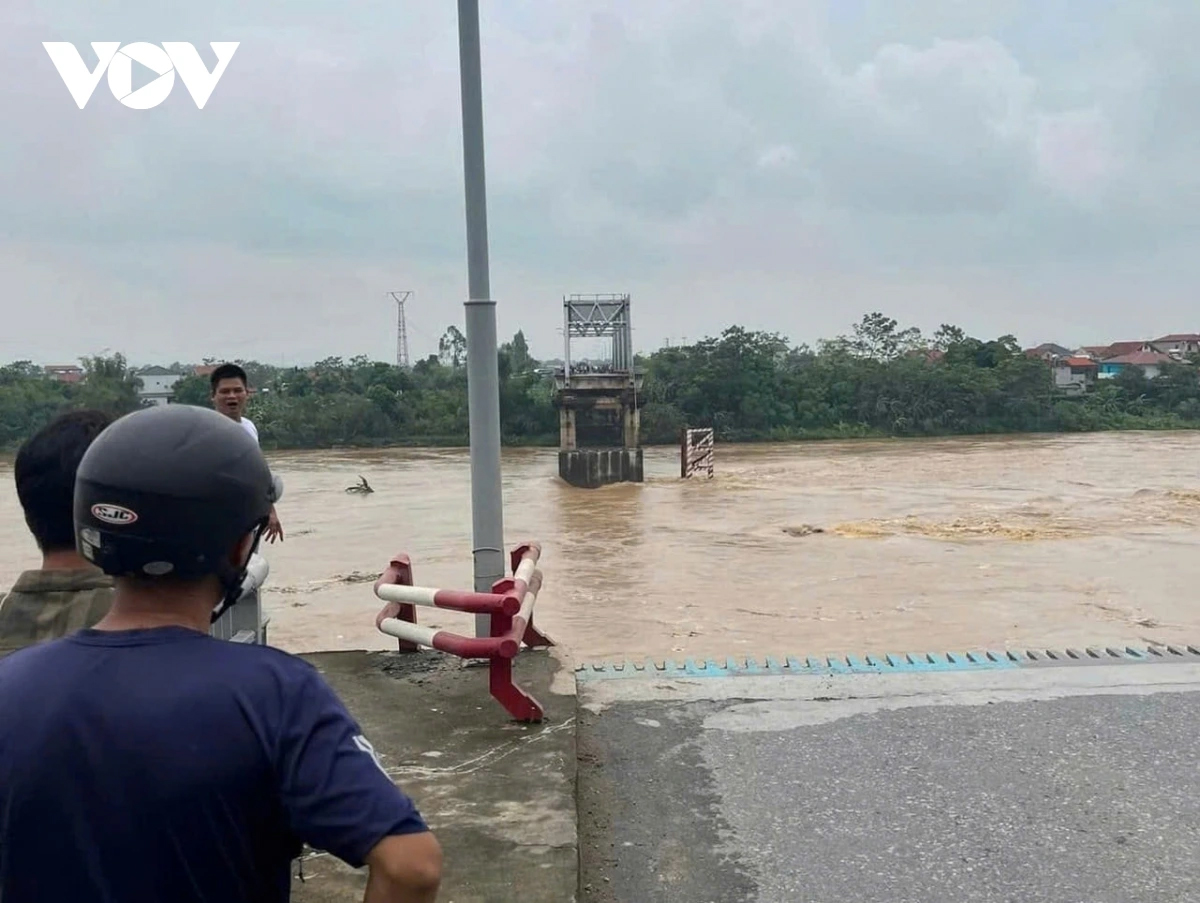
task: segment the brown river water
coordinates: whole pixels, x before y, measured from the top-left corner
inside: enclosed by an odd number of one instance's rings
[[[646,482],[580,491],[558,481],[555,450],[504,450],[505,544],[536,538],[543,546],[544,586],[534,620],[577,660],[656,657],[950,651],[969,649],[1200,642],[1200,432],[1172,432],[718,446],[714,479],[680,480],[677,449],[646,449]],[[411,555],[418,585],[471,588],[469,459],[464,449],[275,453],[270,460],[287,487],[279,508],[286,541],[265,548],[272,569],[265,594],[272,644],[293,651],[394,648],[395,641],[375,631],[372,582],[395,551]],[[0,460],[0,588],[37,558],[18,509],[9,460]],[[421,622],[470,633],[471,616],[418,609]],[[345,493],[362,473],[377,491],[364,497]]]

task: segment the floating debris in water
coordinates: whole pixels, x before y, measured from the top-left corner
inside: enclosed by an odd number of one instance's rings
[[[825,533],[824,528],[814,526],[807,524],[803,524],[796,526],[784,526],[781,531],[788,535],[799,537],[815,534]]]
[[[959,518],[943,522],[923,520],[913,515],[906,518],[874,520],[840,524],[832,528],[832,532],[840,536],[852,538],[876,538],[903,534],[948,540],[991,538],[1024,541],[1078,537],[1088,535],[1088,531],[1067,522],[1046,523],[1042,515],[1034,525],[1000,521],[993,518]]]
[[[359,584],[373,582],[380,577],[379,573],[354,571],[349,574],[339,574],[327,579],[313,581],[304,586],[287,585],[283,586],[273,586],[268,584],[263,588],[265,592],[286,594],[307,593],[315,593],[332,585],[345,584]]]

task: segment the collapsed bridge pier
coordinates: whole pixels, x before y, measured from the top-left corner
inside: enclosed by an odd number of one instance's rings
[[[565,345],[564,366],[555,373],[555,402],[560,418],[559,476],[569,485],[591,489],[614,482],[643,482],[643,453],[640,436],[640,410],[645,401],[641,392],[644,375],[634,368],[630,319],[630,298],[629,294],[575,295],[564,297],[564,323]],[[611,361],[572,364],[570,339],[612,337]]]

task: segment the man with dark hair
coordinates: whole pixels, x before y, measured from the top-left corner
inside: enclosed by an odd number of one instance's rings
[[[227,642],[208,635],[211,622],[237,600],[275,497],[274,482],[262,452],[244,431],[212,411],[182,404],[140,410],[117,421],[94,442],[79,467],[74,508],[78,548],[116,582],[112,610],[95,628],[13,653],[0,661],[0,895],[4,901],[120,901],[124,903],[286,903],[290,896],[290,864],[305,842],[369,873],[364,903],[434,903],[441,878],[441,849],[414,804],[381,768],[372,746],[317,669],[295,656],[264,645]]]
[[[62,414],[25,442],[15,460],[14,473],[17,493],[27,525],[42,555],[42,568],[24,571],[0,604],[0,654],[94,625],[108,611],[113,592],[111,579],[77,552],[72,514],[76,469],[92,441],[112,422],[107,414],[94,410],[77,410]]]
[[[215,368],[210,376],[211,395],[214,409],[228,417],[245,430],[257,443],[259,439],[257,427],[244,413],[249,399],[248,378],[244,369],[237,364],[225,363]],[[283,533],[280,521],[274,507],[272,506],[269,523],[265,536],[268,541],[273,543],[277,539],[283,540]]]

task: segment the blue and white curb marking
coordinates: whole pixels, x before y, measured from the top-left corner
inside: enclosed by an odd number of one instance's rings
[[[863,674],[884,674],[994,670],[1055,666],[1184,662],[1200,663],[1200,646],[1167,645],[1142,647],[1088,647],[1084,649],[1041,650],[1037,649],[938,653],[890,653],[881,655],[766,658],[728,657],[721,661],[714,659],[657,660],[586,663],[576,667],[576,680],[721,678],[743,676],[821,676]]]

